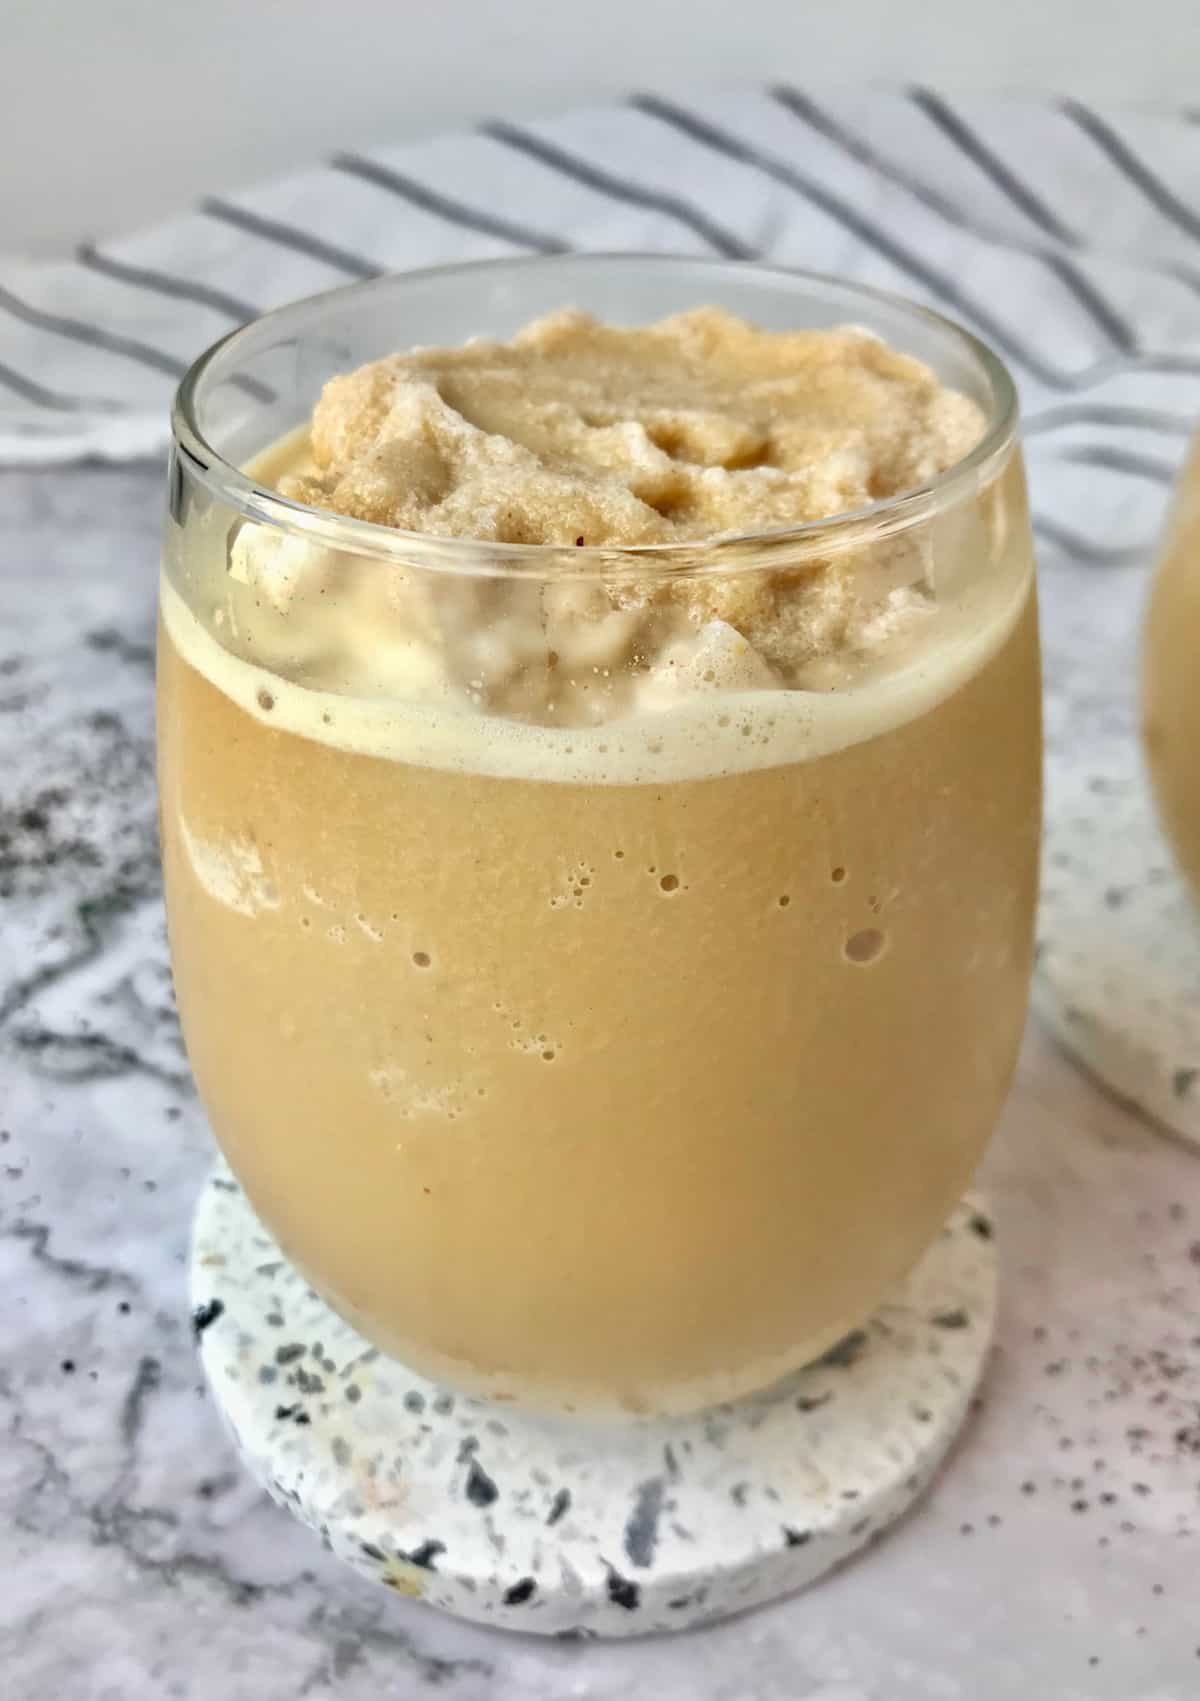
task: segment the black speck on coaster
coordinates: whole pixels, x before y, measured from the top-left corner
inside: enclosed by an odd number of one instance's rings
[[[969,1224],[971,1231],[978,1237],[985,1240],[991,1240],[994,1232],[991,1220],[981,1212],[973,1212],[970,1218]]]
[[[404,1397],[403,1402],[405,1409],[414,1414],[422,1413],[425,1408],[425,1397],[416,1389],[407,1391]]]
[[[571,1506],[571,1495],[569,1489],[564,1487],[559,1489],[553,1497],[550,1508],[545,1520],[546,1526],[552,1526],[558,1523]]]
[[[225,1306],[222,1300],[215,1298],[195,1306],[192,1315],[192,1326],[194,1334],[197,1339],[224,1314]]]
[[[279,1347],[275,1352],[274,1357],[276,1364],[280,1366],[286,1366],[297,1361],[305,1355],[307,1348],[304,1343],[292,1342]]]
[[[446,1551],[446,1546],[442,1541],[435,1539],[427,1539],[404,1556],[410,1564],[428,1571],[436,1571],[436,1559]]]
[[[800,1395],[795,1402],[796,1410],[805,1414],[813,1412],[828,1403],[832,1397],[830,1390],[818,1395]]]
[[[511,1585],[504,1591],[503,1598],[504,1605],[516,1606],[525,1604],[530,1601],[536,1591],[537,1586],[536,1581],[532,1576],[526,1576]]]
[[[970,1326],[970,1316],[963,1307],[957,1307],[934,1314],[930,1320],[934,1326],[944,1330],[956,1330],[965,1329]]]
[[[851,1332],[838,1342],[816,1361],[819,1365],[837,1368],[849,1368],[855,1364],[867,1346],[869,1338],[865,1330],[859,1329]]]
[[[470,1503],[479,1508],[484,1508],[491,1505],[498,1499],[499,1491],[493,1479],[484,1469],[476,1458],[472,1455],[470,1462],[465,1485],[465,1494]]]
[[[658,1528],[663,1509],[665,1493],[664,1481],[660,1476],[646,1480],[638,1485],[633,1504],[624,1528],[623,1539],[624,1550],[634,1565],[645,1568],[652,1564],[658,1540]]]
[[[800,1530],[784,1525],[783,1531],[785,1546],[789,1548],[797,1548],[808,1544],[812,1538],[812,1533],[808,1530]]]
[[[625,1610],[631,1612],[637,1610],[640,1604],[640,1586],[635,1582],[623,1576],[610,1564],[605,1562],[607,1577],[607,1594],[610,1601]]]

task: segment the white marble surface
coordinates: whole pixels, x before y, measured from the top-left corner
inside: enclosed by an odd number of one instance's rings
[[[437,1690],[451,1701],[607,1701],[630,1695],[682,1701],[1178,1701],[1200,1693],[1200,1619],[1194,1591],[1200,1509],[1200,1167],[1194,1154],[1158,1135],[1096,1089],[1034,1029],[988,1169],[1006,1273],[998,1345],[978,1419],[929,1498],[875,1550],[802,1597],[692,1636],[615,1645],[542,1643],[461,1626],[355,1579],[240,1475],[203,1392],[188,1325],[184,1258],[190,1208],[208,1159],[207,1135],[186,1075],[169,1000],[157,886],[151,775],[151,642],[158,518],[158,471],[0,474],[0,1289],[4,1296],[0,1362],[0,1694],[68,1701],[377,1701]],[[1139,587],[1135,570],[1047,562],[1045,579],[1054,761],[1109,712]]]

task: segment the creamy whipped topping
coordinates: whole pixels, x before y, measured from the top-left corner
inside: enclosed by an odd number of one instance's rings
[[[930,369],[859,328],[779,333],[762,330],[711,306],[636,328],[610,326],[568,309],[533,322],[508,343],[476,339],[459,348],[418,348],[331,380],[314,410],[308,463],[290,470],[280,487],[298,500],[376,523],[431,534],[526,544],[627,546],[705,540],[730,532],[759,532],[844,513],[925,483],[962,456],[980,437],[984,421],[975,403],[941,385]]]
[[[329,381],[306,429],[260,459],[254,475],[304,504],[408,531],[511,543],[609,547],[684,545],[704,546],[719,538],[829,518],[925,483],[961,458],[982,435],[983,417],[973,401],[942,386],[929,369],[859,329],[778,333],[759,330],[719,309],[703,308],[641,328],[616,328],[567,310],[532,323],[508,344],[477,339],[458,349],[414,349]],[[314,688],[496,713],[550,725],[585,726],[714,691],[836,686],[877,660],[904,653],[931,633],[934,601],[932,528],[875,541],[791,566],[751,565],[717,576],[665,576],[659,564],[642,577],[578,580],[547,566],[545,577],[474,578],[356,557],[262,524],[237,527],[214,620],[221,643],[253,664]],[[963,547],[987,547],[964,527]]]

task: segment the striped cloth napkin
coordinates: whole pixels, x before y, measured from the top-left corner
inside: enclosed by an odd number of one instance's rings
[[[1038,526],[1044,543],[1082,563],[1116,565],[1141,558],[1158,528],[1164,496],[1200,407],[1200,115],[1099,111],[1076,102],[950,97],[927,89],[814,92],[785,87],[672,97],[647,94],[540,123],[486,122],[469,133],[334,158],[290,177],[204,202],[170,222],[131,238],[82,245],[69,263],[0,262],[0,465],[131,459],[162,451],[173,386],[208,342],[261,311],[341,283],[397,269],[519,252],[632,249],[755,258],[831,272],[911,295],[970,325],[1006,358],[1021,388]]]

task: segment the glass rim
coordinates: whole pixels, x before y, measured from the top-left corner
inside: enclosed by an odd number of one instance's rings
[[[186,461],[188,473],[244,520],[267,525],[322,547],[402,566],[467,577],[548,577],[609,582],[615,579],[692,578],[796,565],[901,533],[934,517],[993,478],[1016,440],[1019,408],[1015,384],[1005,364],[985,342],[957,322],[901,294],[821,272],[757,262],[657,253],[599,251],[551,257],[555,265],[569,270],[599,261],[641,266],[684,265],[700,274],[723,276],[747,274],[823,289],[885,307],[931,326],[958,345],[982,370],[992,396],[982,436],[966,454],[926,483],[854,509],[777,528],[723,534],[707,539],[614,546],[512,543],[408,531],[300,503],[255,480],[208,443],[197,418],[198,391],[213,365],[268,324],[286,330],[289,319],[305,320],[316,305],[393,289],[409,280],[538,269],[548,263],[543,254],[442,264],[398,272],[312,294],[263,313],[214,342],[191,364],[175,391],[170,418],[173,449]]]

